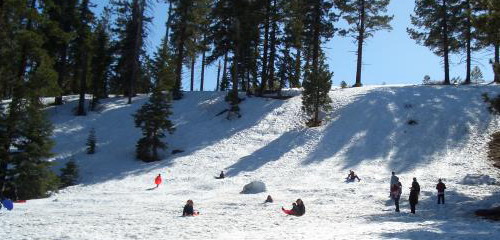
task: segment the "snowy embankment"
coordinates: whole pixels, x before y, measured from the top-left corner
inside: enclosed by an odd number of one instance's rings
[[[146,96],[137,97],[132,105],[127,105],[125,99],[116,98],[105,101],[101,113],[92,113],[85,117],[75,117],[70,114],[76,102],[48,110],[55,125],[56,156],[53,160],[61,166],[72,157],[80,164],[81,184],[64,190],[47,199],[31,200],[24,204],[17,204],[12,212],[1,211],[0,239],[389,239],[500,239],[500,224],[473,217],[473,210],[492,206],[500,201],[500,186],[496,184],[500,171],[493,168],[486,158],[486,149],[490,134],[500,129],[500,120],[489,114],[481,98],[483,91],[497,95],[500,91],[496,86],[473,87],[386,86],[333,90],[330,94],[333,101],[333,110],[324,126],[312,129],[304,128],[300,95],[285,101],[259,98],[247,98],[241,103],[242,119],[230,121],[216,114],[227,108],[223,93],[204,92],[186,93],[185,98],[175,103],[172,118],[178,128],[174,135],[168,136],[169,150],[181,149],[185,152],[175,155],[167,154],[162,162],[146,164],[134,160],[135,144],[141,132],[134,128],[131,115],[147,100]],[[388,196],[390,171],[396,171],[403,185],[402,212],[397,214]],[[407,200],[412,177],[418,177],[422,190],[416,216],[410,214]],[[281,205],[288,209],[297,198],[302,198],[306,207],[306,214],[301,217],[286,216],[280,211]],[[268,192],[248,195],[239,194],[243,186],[255,179],[266,183]],[[91,127],[97,129],[98,153],[86,156],[84,143]],[[436,206],[435,185],[440,177],[448,186],[445,206]],[[201,216],[180,218],[183,204],[191,198]],[[363,180],[353,183],[343,182],[350,168]],[[157,189],[149,191],[158,172],[167,180]],[[228,177],[222,181],[213,178],[223,169]],[[268,194],[273,195],[274,203],[262,204]],[[408,124],[411,119],[417,124]]]

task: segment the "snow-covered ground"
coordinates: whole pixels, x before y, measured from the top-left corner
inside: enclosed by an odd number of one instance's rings
[[[138,96],[132,105],[126,105],[126,99],[114,98],[105,101],[102,112],[76,118],[70,113],[77,103],[71,99],[67,105],[47,109],[55,126],[55,160],[60,168],[72,157],[80,164],[81,184],[63,190],[47,199],[31,200],[24,204],[17,204],[12,212],[0,211],[0,239],[500,239],[500,224],[473,216],[474,209],[491,207],[500,202],[499,172],[486,158],[486,149],[490,134],[500,129],[500,119],[489,114],[481,96],[484,91],[496,96],[500,91],[497,86],[380,86],[349,89],[336,89],[331,91],[334,109],[323,126],[312,129],[304,128],[300,94],[291,91],[296,96],[286,101],[260,98],[247,98],[241,103],[242,118],[230,121],[216,114],[227,108],[223,93],[209,92],[186,93],[185,98],[174,103],[173,117],[177,131],[167,139],[169,150],[180,149],[185,152],[174,155],[166,154],[163,162],[143,163],[134,159],[135,144],[141,132],[133,126],[132,114],[147,100],[146,96]],[[395,171],[403,184],[402,213],[396,213],[388,195],[390,171]],[[418,178],[422,190],[416,216],[409,213],[408,196],[412,177]],[[281,211],[281,205],[288,209],[297,198],[302,198],[306,207],[306,214],[301,217],[286,216]],[[243,186],[253,180],[266,182],[268,192],[250,195],[239,194]],[[85,141],[92,126],[97,130],[98,152],[94,155],[85,155]],[[435,185],[440,177],[447,185],[446,205],[436,205]],[[196,217],[180,217],[183,205],[190,198],[201,215]],[[361,182],[345,183],[344,179],[351,168],[362,178]],[[154,178],[160,172],[166,181],[157,189],[151,190]],[[213,178],[224,169],[229,177],[221,181]],[[262,204],[268,194],[273,196],[275,203]],[[417,121],[417,125],[408,125],[409,120]]]

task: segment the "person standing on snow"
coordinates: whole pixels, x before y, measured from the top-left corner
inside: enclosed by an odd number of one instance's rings
[[[398,182],[392,185],[391,190],[391,198],[394,200],[396,209],[395,210],[396,212],[400,212],[399,206],[399,202],[402,192],[402,185],[398,180]]]
[[[409,201],[411,209],[411,213],[415,214],[415,210],[417,203],[418,205],[418,200],[419,192],[417,188],[413,187],[412,186],[409,197]]]
[[[161,174],[157,174],[159,175],[155,178],[155,180],[156,187],[157,189],[162,182],[162,179]]]
[[[438,204],[445,204],[444,191],[446,188],[445,184],[442,181],[442,179],[439,179],[438,182],[437,186],[436,184],[436,188],[438,191]]]
[[[395,175],[395,172],[392,172],[392,174],[390,182],[390,194],[392,193],[392,189],[393,185],[398,183],[399,182],[399,178]]]
[[[416,178],[414,176],[413,180],[411,189],[412,188],[416,189],[414,190],[417,191],[417,195],[421,194],[420,193],[420,187],[419,183],[418,183]]]

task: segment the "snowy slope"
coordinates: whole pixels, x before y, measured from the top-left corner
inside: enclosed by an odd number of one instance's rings
[[[116,98],[105,101],[102,113],[92,113],[85,117],[74,117],[70,113],[76,102],[48,110],[55,125],[56,156],[53,160],[61,167],[72,156],[81,167],[81,184],[64,190],[48,199],[32,200],[25,204],[18,204],[13,212],[0,211],[0,239],[500,239],[499,223],[474,218],[473,209],[490,207],[500,200],[500,185],[490,184],[500,173],[486,160],[485,149],[491,133],[500,130],[500,120],[489,114],[481,98],[483,92],[500,93],[496,86],[469,87],[383,86],[351,89],[336,89],[331,92],[333,110],[327,123],[316,129],[303,128],[300,93],[290,92],[296,96],[286,101],[247,97],[241,106],[243,118],[231,121],[216,115],[227,107],[222,93],[206,92],[186,93],[185,98],[175,103],[173,119],[177,128],[174,135],[168,136],[169,149],[183,149],[183,153],[175,155],[165,154],[165,161],[147,164],[134,160],[135,143],[140,136],[140,131],[134,128],[131,115],[147,100],[147,96],[138,96],[132,105],[127,105],[125,99]],[[397,214],[388,196],[390,171],[396,171],[403,185],[402,212]],[[419,180],[422,191],[416,215],[409,215],[408,188],[414,176]],[[307,213],[301,218],[282,215],[281,205],[288,209],[296,198],[303,198]],[[239,195],[243,185],[253,180],[262,180],[267,184],[268,192],[254,195]],[[99,144],[97,155],[86,155],[84,143],[91,127],[96,129]],[[436,206],[435,188],[437,178],[443,178],[448,187],[446,206]],[[189,218],[179,217],[186,199],[193,199],[200,216]],[[344,183],[349,168],[355,170],[363,181],[354,183]],[[158,172],[167,180],[156,190],[149,191]],[[221,181],[213,178],[223,169],[229,177]],[[276,203],[262,204],[267,194],[271,194]],[[415,120],[417,125],[409,125],[408,120]]]

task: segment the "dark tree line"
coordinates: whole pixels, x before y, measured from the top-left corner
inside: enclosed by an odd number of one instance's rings
[[[147,38],[153,16],[148,15],[158,0],[111,0],[99,17],[95,15],[92,0],[0,0],[0,98],[12,100],[0,113],[0,188],[2,193],[10,194],[21,185],[44,179],[30,192],[21,193],[25,197],[41,196],[57,185],[44,159],[50,156],[51,128],[42,111],[41,96],[51,96],[55,105],[64,104],[64,95],[79,94],[79,103],[75,113],[79,116],[98,109],[99,102],[112,94],[127,97],[130,104],[136,94],[154,92],[152,99],[162,104],[163,108],[150,108],[152,116],[169,116],[169,99],[182,99],[184,86],[188,85],[190,91],[195,89],[195,65],[201,64],[199,90],[206,89],[204,73],[207,66],[217,64],[218,69],[216,90],[227,91],[228,118],[241,117],[239,103],[243,100],[241,95],[282,98],[282,89],[288,87],[303,87],[303,109],[308,117],[308,127],[321,125],[321,112],[328,111],[331,101],[328,94],[331,87],[333,74],[327,65],[323,44],[337,34],[354,38],[357,45],[356,86],[362,86],[363,47],[376,31],[391,29],[390,22],[394,17],[386,14],[389,0],[348,0],[344,1],[308,0],[163,0],[168,6],[165,37],[152,55],[147,54]],[[491,62],[495,73],[495,82],[500,83],[500,0],[418,0],[411,19],[413,27],[407,30],[411,37],[443,58],[445,76],[444,83],[449,84],[449,54],[464,53],[467,59],[466,83],[471,83],[471,60],[475,50],[492,48],[495,54]],[[150,160],[158,158],[158,151],[165,146],[157,143],[163,135],[159,131],[171,128],[170,123],[157,123],[157,128],[146,132],[137,154]],[[346,29],[336,29],[339,19],[347,22]],[[137,125],[144,126],[148,120],[145,116]],[[190,74],[189,85],[183,82]],[[151,142],[155,142],[153,150],[148,148]]]

